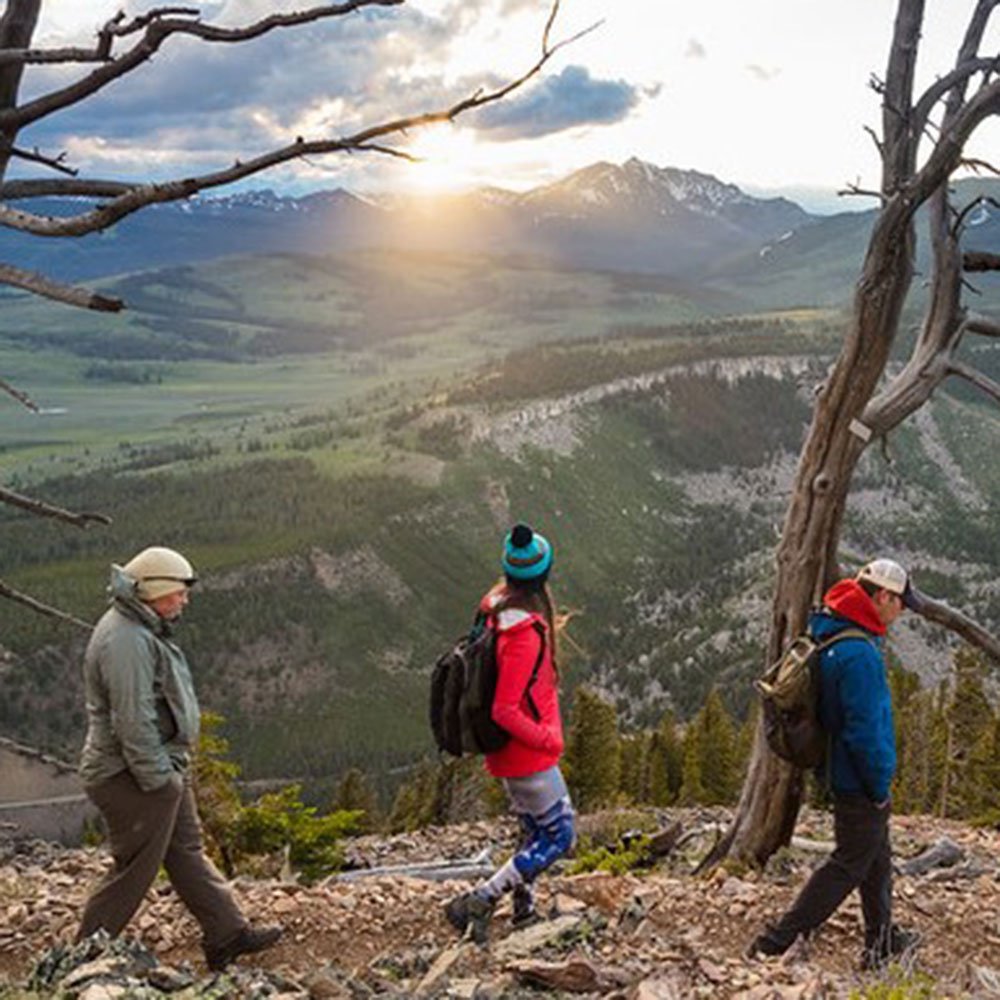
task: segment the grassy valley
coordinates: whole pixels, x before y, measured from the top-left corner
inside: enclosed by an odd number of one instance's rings
[[[586,678],[616,695],[624,718],[646,725],[669,706],[686,716],[720,680],[731,709],[745,709],[748,677],[757,669],[775,535],[813,392],[837,343],[843,316],[831,309],[720,316],[721,299],[682,293],[666,279],[541,270],[511,263],[372,254],[357,259],[241,258],[111,281],[139,307],[127,319],[95,319],[21,299],[6,299],[16,334],[0,337],[0,371],[53,411],[38,417],[7,406],[0,416],[5,481],[75,508],[110,512],[115,524],[87,532],[0,512],[3,576],[15,585],[91,620],[101,613],[107,564],[155,541],[189,552],[205,578],[182,629],[206,706],[226,715],[236,754],[250,777],[300,776],[317,785],[354,764],[383,773],[430,749],[423,705],[428,670],[443,646],[461,631],[496,571],[498,538],[513,519],[526,518],[554,538],[560,600],[575,611],[567,684]],[[848,534],[848,557],[883,547],[910,556],[988,620],[1000,622],[990,576],[998,561],[987,516],[999,488],[994,469],[1000,422],[978,402],[948,396],[894,442],[892,466],[873,454],[863,468]],[[0,675],[9,694],[0,705],[0,726],[18,738],[72,755],[83,736],[77,669],[84,636],[8,604],[0,606]],[[924,670],[947,658],[932,635],[915,628],[907,647]],[[155,317],[200,331],[161,343],[150,324]],[[262,330],[281,331],[287,350],[275,355],[261,349]],[[229,331],[228,356],[212,356],[208,331]]]

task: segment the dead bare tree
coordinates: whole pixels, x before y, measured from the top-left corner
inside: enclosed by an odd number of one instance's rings
[[[293,143],[260,152],[212,172],[156,183],[80,177],[61,154],[51,155],[17,146],[21,130],[94,97],[110,84],[142,68],[171,38],[190,37],[207,44],[238,44],[275,32],[353,14],[365,8],[402,6],[406,0],[345,0],[271,15],[240,27],[224,27],[203,21],[198,6],[161,6],[131,18],[121,11],[98,30],[94,47],[32,48],[43,0],[8,0],[0,22],[0,225],[43,237],[75,237],[99,231],[148,206],[188,198],[198,193],[234,183],[295,159],[345,153],[367,153],[413,159],[398,143],[413,128],[451,121],[470,111],[501,100],[535,77],[558,51],[596,26],[554,43],[550,38],[561,0],[553,0],[542,33],[540,54],[520,76],[492,89],[481,89],[448,106],[371,124],[350,134],[313,138],[297,137]],[[0,262],[0,282],[77,307],[114,313],[125,307],[122,300],[54,280],[45,275]],[[25,67],[47,64],[88,67],[73,81],[25,101],[19,99]],[[54,518],[82,527],[111,520],[100,514],[77,514],[0,488],[0,503],[15,505],[35,515]],[[93,207],[58,217],[36,214],[10,203],[39,197],[100,199]],[[40,612],[87,627],[85,623],[22,593],[0,581],[0,595]],[[13,159],[29,162],[56,175],[7,181],[8,169]],[[33,411],[39,409],[29,395],[0,378],[0,391]]]
[[[956,171],[970,164],[963,154],[969,139],[986,120],[1000,113],[1000,53],[980,54],[986,27],[1000,0],[977,0],[953,67],[920,94],[915,94],[915,73],[926,0],[899,0],[885,79],[871,84],[882,97],[882,134],[876,140],[881,161],[880,205],[865,256],[842,349],[819,394],[799,462],[779,547],[767,655],[772,663],[791,636],[803,630],[808,612],[839,574],[838,552],[845,509],[854,470],[863,453],[926,403],[937,388],[951,375],[967,380],[1000,404],[1000,385],[956,356],[960,343],[969,336],[999,337],[1000,323],[970,312],[963,303],[963,259],[960,246],[969,210],[956,211],[950,202],[949,183]],[[705,862],[708,866],[729,855],[760,864],[790,840],[801,801],[802,774],[769,752],[759,727],[734,822]],[[887,378],[887,365],[914,276],[915,216],[924,205],[928,210],[932,259],[927,308],[910,357],[899,372]],[[1000,660],[1000,640],[962,614],[928,595],[920,595],[919,611]],[[966,263],[979,268],[993,263],[980,257]],[[998,173],[992,166],[976,161],[978,168]]]

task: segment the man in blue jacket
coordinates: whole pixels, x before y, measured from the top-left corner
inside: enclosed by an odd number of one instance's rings
[[[820,718],[830,737],[829,783],[833,798],[835,849],[829,859],[813,873],[790,909],[751,943],[750,955],[780,955],[801,935],[806,936],[825,921],[856,887],[860,892],[865,931],[864,967],[873,969],[916,945],[916,937],[893,925],[891,918],[892,867],[889,837],[890,787],[897,763],[891,701],[882,644],[886,630],[912,602],[908,573],[896,562],[883,558],[867,563],[853,579],[840,580],[825,595],[822,608],[811,616],[809,627],[814,638],[824,640],[846,629],[862,629],[869,636],[845,638],[829,646],[820,656],[821,687]]]

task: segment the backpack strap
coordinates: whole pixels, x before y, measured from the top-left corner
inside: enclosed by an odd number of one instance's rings
[[[531,694],[531,689],[536,681],[543,661],[546,648],[546,632],[544,626],[536,620],[532,622],[532,627],[537,631],[540,641],[539,651],[528,682],[525,688],[524,696],[535,722],[541,721],[541,715]]]
[[[861,629],[849,627],[816,644],[814,653],[818,654],[841,640],[852,638],[861,639],[871,643],[872,637],[870,633]]]

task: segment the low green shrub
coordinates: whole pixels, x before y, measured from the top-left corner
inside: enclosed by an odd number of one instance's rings
[[[925,974],[917,972],[908,972],[893,964],[887,971],[882,979],[863,988],[850,992],[850,1000],[945,1000],[946,994],[940,992],[934,980]]]

